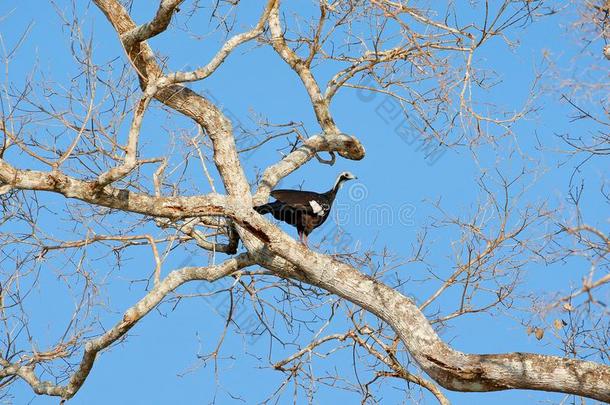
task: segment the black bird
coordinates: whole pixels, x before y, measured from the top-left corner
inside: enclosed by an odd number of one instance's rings
[[[301,242],[307,247],[307,236],[316,228],[323,224],[328,217],[337,192],[345,181],[358,178],[349,172],[342,172],[338,177],[333,188],[324,193],[318,193],[309,191],[293,190],[274,190],[269,194],[277,200],[260,206],[254,207],[254,210],[263,215],[270,213],[277,219],[285,222],[296,227]]]

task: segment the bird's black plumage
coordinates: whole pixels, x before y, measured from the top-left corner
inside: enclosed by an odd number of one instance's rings
[[[316,228],[323,224],[328,217],[337,192],[345,181],[357,178],[348,172],[344,172],[339,175],[333,188],[324,193],[318,193],[309,191],[293,190],[274,190],[269,194],[277,200],[269,203],[253,208],[262,215],[270,213],[277,219],[285,222],[296,227],[301,241],[307,246],[307,236]]]

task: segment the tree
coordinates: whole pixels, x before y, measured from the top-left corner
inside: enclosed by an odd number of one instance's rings
[[[318,384],[356,392],[365,403],[377,400],[388,380],[399,379],[424,389],[441,403],[449,403],[447,391],[478,392],[524,389],[550,391],[610,402],[609,329],[606,304],[610,242],[599,205],[608,204],[607,181],[602,176],[596,198],[585,193],[583,167],[607,155],[607,85],[602,81],[604,69],[593,71],[594,86],[560,81],[543,96],[549,76],[565,74],[551,54],[535,77],[519,84],[529,92],[517,112],[509,99],[497,99],[498,74],[483,62],[493,47],[517,47],[511,37],[573,7],[542,1],[509,1],[462,6],[382,0],[317,2],[314,8],[272,0],[255,5],[237,1],[216,1],[211,6],[198,1],[162,0],[156,10],[117,0],[94,0],[91,8],[82,4],[54,5],[70,40],[69,47],[77,73],[68,81],[34,70],[27,78],[9,68],[28,39],[30,27],[3,33],[5,78],[1,121],[0,186],[3,208],[1,301],[3,330],[0,379],[7,391],[16,380],[27,383],[35,393],[72,399],[95,371],[96,362],[163,302],[174,306],[221,291],[231,298],[216,348],[202,360],[222,363],[222,346],[247,301],[256,315],[255,325],[237,326],[241,332],[270,341],[269,366],[286,378],[267,400],[277,400],[293,382],[295,401],[305,396],[313,401]],[[374,109],[401,119],[397,133],[406,146],[415,144],[432,164],[446,153],[460,153],[476,162],[471,205],[462,212],[441,200],[431,204],[439,214],[420,226],[408,257],[398,258],[384,249],[354,250],[340,228],[312,250],[304,247],[278,225],[253,211],[285,177],[307,166],[365,159],[365,143],[380,142],[372,135],[349,133],[331,110],[339,95],[364,101],[383,96],[393,104],[380,104]],[[274,58],[278,69],[289,69],[307,95],[318,127],[295,119],[280,123],[255,114],[250,125],[237,123],[215,95],[193,86],[211,81],[243,49],[259,58]],[[491,354],[461,352],[440,337],[455,320],[495,311],[512,314],[537,339],[556,333],[556,355],[515,352]],[[520,133],[543,101],[559,92],[582,126],[569,128],[554,140],[567,143],[569,150],[557,159],[586,155],[570,175],[570,198],[564,206],[538,197],[535,190],[544,172],[541,161],[557,154],[552,141],[533,141]],[[526,287],[524,274],[533,266],[560,267],[565,262],[582,270],[571,277],[584,280],[578,288],[542,296]],[[42,332],[30,303],[34,296],[60,306],[53,284],[59,284],[75,298],[71,314],[54,314],[53,333]],[[596,44],[607,40],[608,4],[589,2],[581,9],[579,30]],[[340,371],[322,376],[311,372],[312,354],[329,354],[351,349],[357,381],[351,381]],[[132,302],[120,316],[104,311],[113,288],[123,278],[130,278]],[[220,40],[220,48],[209,56],[184,49],[182,41],[199,36]],[[141,254],[141,246],[150,249],[155,267],[144,271],[131,260]],[[574,62],[604,64],[604,46]],[[85,33],[94,20],[113,28],[90,36]],[[252,152],[265,154],[260,172],[247,161]],[[189,254],[197,261],[167,270],[176,258]],[[212,284],[208,292],[182,290],[203,281]],[[570,131],[583,129],[593,135],[573,137]],[[284,154],[270,163],[274,145]],[[135,16],[155,14],[138,26]],[[181,57],[200,67],[179,66]],[[213,29],[201,31],[203,18]],[[344,248],[320,253],[327,246]],[[53,226],[43,216],[56,216]],[[449,234],[446,244],[434,241]]]

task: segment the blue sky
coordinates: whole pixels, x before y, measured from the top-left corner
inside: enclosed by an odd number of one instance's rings
[[[466,218],[483,196],[475,181],[485,172],[491,177],[496,166],[509,177],[523,169],[539,167],[515,188],[525,188],[523,204],[547,201],[552,208],[566,204],[569,177],[577,161],[549,151],[563,147],[556,134],[595,130],[584,123],[570,123],[569,110],[556,93],[541,93],[534,103],[539,110],[512,128],[516,136],[503,139],[497,145],[476,147],[478,162],[467,147],[443,150],[438,160],[431,159],[415,144],[408,144],[396,130],[403,118],[390,114],[392,100],[380,93],[367,99],[352,89],[343,89],[334,99],[331,110],[340,129],[359,138],[368,152],[364,160],[355,162],[340,159],[331,167],[313,161],[282,181],[281,186],[327,191],[340,171],[349,170],[358,176],[357,184],[346,185],[336,200],[347,215],[339,226],[345,234],[342,245],[322,240],[323,235],[333,235],[337,228],[335,218],[311,236],[314,247],[326,253],[386,248],[398,256],[408,256],[419,232],[441,214],[432,203],[440,200],[445,211]],[[214,378],[214,362],[203,364],[197,355],[212,350],[222,330],[228,303],[225,293],[211,297],[186,299],[174,308],[173,303],[163,304],[133,329],[125,341],[100,354],[88,380],[70,404],[119,404],[210,403],[215,397],[218,403],[244,403],[228,394],[238,395],[247,403],[258,403],[278,387],[284,375],[263,366],[294,352],[295,346],[281,347],[266,336],[256,338],[240,335],[232,326],[222,349],[218,381]],[[245,46],[238,49],[210,79],[190,85],[193,89],[213,95],[235,122],[252,126],[252,110],[274,122],[301,121],[311,136],[319,130],[308,98],[297,76],[267,47]],[[57,257],[45,263],[26,307],[31,316],[32,333],[43,344],[56,338],[75,300],[58,276],[60,272],[82,259],[100,281],[104,307],[96,314],[107,328],[143,295],[143,284],[128,281],[147,277],[154,267],[148,247],[134,247],[128,251],[124,265],[118,270],[109,251],[93,249],[83,258],[74,252],[71,263]],[[564,62],[562,74],[570,75],[571,59],[581,48],[576,39],[564,34],[572,15],[563,12],[509,32],[518,45],[511,49],[499,39],[492,40],[476,53],[475,64],[498,71],[500,83],[481,97],[512,111],[520,109],[528,95],[534,73],[543,67],[545,51]],[[63,25],[51,5],[45,2],[11,0],[0,3],[0,24],[4,49],[10,49],[27,29],[23,42],[10,65],[8,81],[18,88],[43,75],[59,87],[69,86],[76,73],[70,51],[69,26]],[[481,353],[523,351],[560,354],[555,340],[529,337],[518,320],[527,313],[515,312],[512,317],[497,309],[486,315],[466,315],[450,323],[440,334],[458,350]],[[152,47],[169,57],[169,67],[183,69],[202,66],[219,47],[216,36],[197,41],[176,28],[151,42]],[[578,260],[548,267],[536,262],[526,266],[519,292],[541,294],[556,290],[567,291],[571,282],[577,282],[588,269]],[[125,58],[104,16],[93,6],[80,9],[86,38],[93,34],[93,56],[98,64],[115,59],[111,66],[120,66]],[[172,148],[167,132],[190,124],[157,109],[144,119],[142,155],[157,156]],[[563,395],[523,391],[507,391],[495,393],[469,394],[445,392],[454,404],[559,402]],[[38,194],[48,210],[40,213],[38,227],[57,237],[76,238],[65,215],[63,198]],[[429,247],[437,273],[450,274],[452,241],[459,240],[459,233],[451,227],[434,229]],[[438,286],[438,282],[420,283],[425,274],[421,266],[404,264],[394,270],[411,281],[399,288],[421,301]],[[286,143],[278,139],[250,155],[243,162],[249,180],[254,181],[257,171],[282,158],[277,149]],[[333,369],[354,382],[351,350],[312,363],[320,375]],[[203,251],[179,249],[169,255],[163,266],[163,275],[182,265],[206,265],[209,259]],[[608,207],[588,192],[583,199],[583,215],[591,225],[608,228]],[[358,394],[319,386],[314,403],[359,403]],[[405,382],[387,381],[380,390],[383,403],[411,403],[404,393]],[[38,397],[19,381],[10,390],[15,403],[56,404],[57,399]],[[607,167],[594,158],[579,175],[595,189],[607,174]],[[391,207],[390,219],[379,222],[365,220],[372,207]],[[450,292],[430,310],[450,311],[455,305],[456,293]],[[206,189],[200,169],[193,163],[186,172],[200,191]],[[246,303],[239,303],[239,322],[247,324],[256,318]],[[139,23],[154,11],[139,3],[133,9]],[[182,287],[181,294],[211,291],[200,283]],[[16,153],[6,158],[20,168],[32,163]],[[532,161],[505,152],[516,143]],[[321,66],[315,73],[325,80],[332,70]],[[342,331],[346,324],[338,320],[331,328]],[[278,403],[288,403],[293,399],[289,392]],[[239,23],[251,21],[255,7]],[[307,316],[309,311],[297,307],[297,314]],[[299,343],[312,334],[303,330]],[[301,391],[298,403],[306,403],[307,398]],[[202,33],[209,20],[201,16]],[[121,215],[112,215],[113,225],[122,219]],[[89,224],[76,224],[77,233]],[[328,308],[319,308],[319,314],[328,314]],[[228,286],[233,280],[224,280],[218,284]],[[425,393],[426,404],[435,401]],[[309,6],[297,10],[311,13]],[[412,390],[415,399],[420,391]]]

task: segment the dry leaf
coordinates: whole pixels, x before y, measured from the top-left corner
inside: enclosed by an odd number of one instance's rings
[[[544,330],[540,328],[536,328],[535,331],[535,336],[537,340],[541,340],[543,338],[544,334]]]

